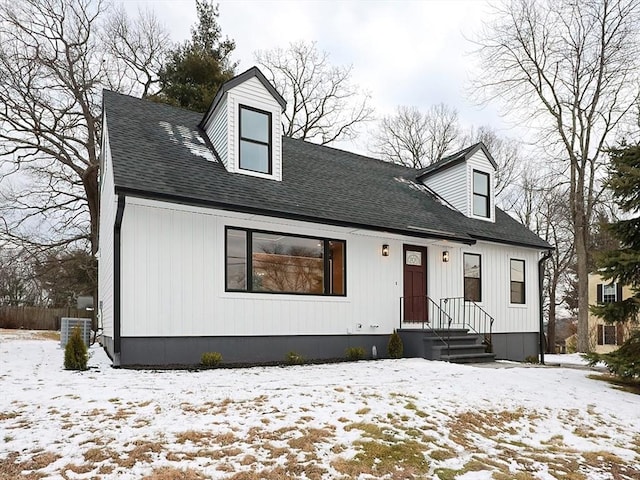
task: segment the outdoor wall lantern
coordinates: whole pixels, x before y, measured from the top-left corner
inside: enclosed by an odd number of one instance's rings
[[[446,263],[447,262],[449,261],[449,252],[447,251],[443,251],[442,254],[442,261]]]
[[[382,256],[387,257],[385,256],[389,256],[389,245],[387,244],[383,244],[382,247]]]

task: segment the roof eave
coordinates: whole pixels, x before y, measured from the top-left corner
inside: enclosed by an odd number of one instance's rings
[[[335,226],[368,230],[422,238],[445,240],[471,245],[476,243],[475,239],[467,235],[461,235],[445,232],[415,230],[408,228],[391,228],[380,225],[376,225],[313,217],[313,216],[233,204],[176,195],[164,194],[127,187],[115,186],[116,195],[130,196],[152,200],[176,202],[180,204],[212,208],[228,211],[261,215]]]
[[[254,66],[246,71],[234,77],[226,82],[220,87],[207,111],[199,124],[199,127],[204,128],[204,127],[215,110],[223,97],[229,90],[243,83],[249,79],[255,77],[258,79],[280,105],[283,111],[286,109],[286,101],[264,75],[258,67]]]

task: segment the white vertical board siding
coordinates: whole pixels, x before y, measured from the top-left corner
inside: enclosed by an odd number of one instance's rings
[[[113,256],[114,250],[114,225],[117,207],[117,199],[115,193],[107,121],[105,116],[103,128],[102,161],[101,168],[100,203],[99,236],[98,285],[98,313],[101,319],[105,336],[113,337],[113,312],[114,260]]]
[[[494,318],[493,332],[498,333],[539,331],[538,268],[539,253],[537,250],[514,246],[481,242],[471,246],[440,242],[429,246],[428,257],[428,296],[437,303],[444,298],[460,298],[464,296],[464,266],[463,257],[464,253],[480,254],[481,258],[482,301],[477,304]],[[510,304],[510,259],[525,260],[525,305]],[[449,262],[442,262],[442,254],[445,250],[449,252]]]
[[[495,221],[495,169],[482,150],[480,148],[472,157],[467,160],[468,172],[467,171],[468,181],[468,200],[467,211],[469,212],[468,216],[469,216],[487,221]],[[473,215],[473,170],[489,174],[490,194],[490,203],[489,208],[490,216],[488,219],[485,217],[478,217]]]
[[[128,197],[122,230],[122,336],[280,335],[305,334],[390,333],[397,325],[402,271],[401,258],[401,243],[394,244],[395,256],[381,257],[381,246],[389,240],[349,233],[347,229],[334,228],[278,219],[248,219],[243,215],[204,209],[190,210],[184,207]],[[225,292],[225,226],[255,229],[346,240],[346,266],[347,297],[341,297]]]
[[[469,189],[467,177],[467,172],[465,163],[461,163],[450,168],[431,174],[423,180],[424,184],[435,192],[455,208],[465,215],[468,215],[469,209]]]
[[[122,336],[179,336],[356,334],[389,333],[398,326],[403,285],[403,244],[427,246],[428,295],[437,303],[440,298],[463,297],[463,252],[478,253],[482,256],[482,307],[495,318],[494,332],[529,332],[538,330],[537,250],[483,242],[472,246],[351,229],[184,206],[128,197],[122,232]],[[225,292],[225,226],[346,240],[347,297]],[[510,304],[510,258],[526,260],[526,302],[524,306]],[[383,257],[380,250],[385,243],[390,245],[390,256]],[[449,263],[442,262],[442,253],[449,251]]]
[[[219,103],[206,129],[206,133],[210,141],[220,158],[225,167],[229,168],[228,161],[228,136],[227,132],[228,126],[228,119],[227,100],[225,96]]]
[[[227,96],[228,106],[227,110],[228,134],[228,169],[233,172],[239,172],[249,175],[278,180],[282,180],[282,149],[281,106],[257,78],[253,77],[229,90]],[[240,170],[238,162],[239,154],[239,142],[238,138],[239,132],[239,105],[244,105],[271,113],[272,130],[271,134],[272,142],[272,175]]]
[[[486,312],[495,318],[493,333],[520,332],[530,332],[539,330],[539,313],[538,268],[539,252],[533,249],[483,242],[479,242],[475,245],[463,248],[462,252],[481,254],[481,263],[482,301],[478,302]],[[510,304],[510,262],[511,258],[525,261],[525,305]],[[461,258],[461,277],[463,267]]]

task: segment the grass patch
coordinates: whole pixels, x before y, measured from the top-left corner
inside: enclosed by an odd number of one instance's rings
[[[143,478],[143,480],[206,480],[207,477],[200,472],[191,468],[185,469],[180,469],[172,467],[162,467],[153,470],[151,474]]]
[[[640,395],[640,379],[625,379],[617,377],[607,374],[602,374],[598,375],[592,374],[587,377],[594,380],[602,381],[606,382],[612,385],[617,389],[638,395]]]
[[[291,448],[303,451],[309,453],[313,452],[317,443],[325,442],[328,439],[333,437],[333,432],[328,428],[321,429],[311,428],[310,429],[303,431],[301,436],[292,439],[288,441],[288,444]]]
[[[35,331],[33,335],[34,340],[35,339],[48,340],[60,341],[60,332],[54,331]]]
[[[353,477],[364,474],[380,478],[387,475],[391,475],[395,478],[408,478],[426,475],[429,471],[429,463],[423,454],[425,446],[421,443],[413,440],[390,442],[386,442],[378,440],[354,441],[354,446],[360,451],[351,459],[339,459],[332,462],[332,466],[341,473]]]
[[[469,472],[477,472],[479,471],[492,470],[483,463],[476,460],[472,460],[466,464],[465,464],[463,468],[459,469],[440,468],[436,469],[434,473],[437,474],[440,480],[455,480],[459,476]]]
[[[427,455],[432,459],[438,461],[444,461],[448,459],[455,458],[458,456],[453,450],[449,449],[439,449],[431,451]]]

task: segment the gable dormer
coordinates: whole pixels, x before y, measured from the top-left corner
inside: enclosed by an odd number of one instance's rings
[[[444,158],[420,171],[416,179],[433,191],[450,205],[468,217],[493,222],[495,221],[495,176],[497,165],[484,144],[480,142]]]
[[[222,85],[200,125],[207,135],[219,158],[229,172],[282,181],[282,144],[281,115],[287,103],[257,67],[253,67]]]

